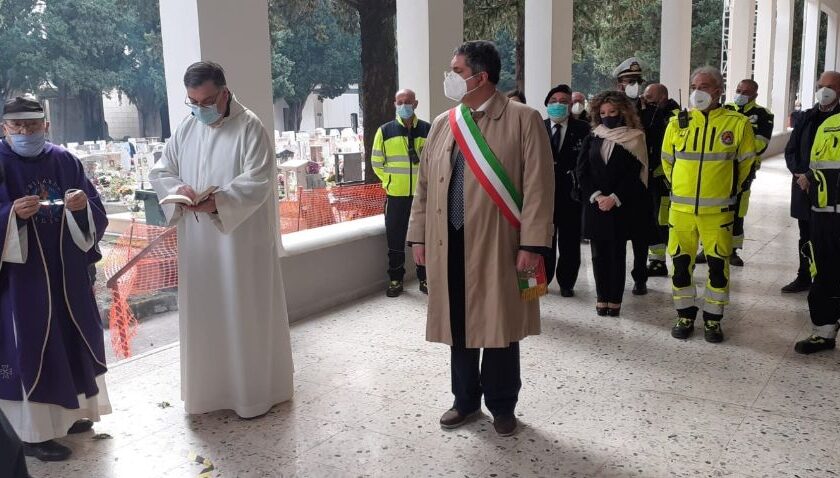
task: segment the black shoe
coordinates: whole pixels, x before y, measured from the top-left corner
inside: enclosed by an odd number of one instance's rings
[[[718,343],[722,342],[724,338],[722,330],[720,325],[720,321],[714,320],[704,320],[704,336],[706,341],[712,343]]]
[[[563,297],[573,297],[574,293],[573,289],[569,289],[560,287],[560,295]]]
[[[672,337],[679,339],[688,339],[692,334],[694,330],[694,319],[684,318],[680,317],[677,320],[671,330]]]
[[[646,295],[648,292],[646,285],[646,283],[640,282],[636,282],[633,287],[632,292],[634,295]]]
[[[467,423],[481,414],[480,408],[466,415],[462,415],[458,410],[453,407],[444,413],[440,419],[440,426],[444,429],[455,429]]]
[[[608,307],[607,314],[608,316],[612,317],[616,317],[620,316],[620,312],[621,308],[620,306],[618,307]]]
[[[518,422],[516,418],[513,414],[508,415],[503,415],[494,417],[493,425],[496,432],[499,436],[506,437],[514,435],[518,428]]]
[[[403,291],[403,285],[402,281],[394,280],[390,280],[388,288],[386,291],[386,296],[391,298],[399,296]]]
[[[84,433],[91,430],[93,428],[94,422],[88,419],[82,419],[75,422],[68,431],[68,434],[77,434]]]
[[[424,294],[428,295],[428,287],[427,282],[426,280],[423,280],[419,281],[419,290]]]
[[[811,336],[795,344],[795,352],[802,354],[809,354],[825,350],[830,350],[835,348],[836,343],[836,339],[828,339],[812,335]]]
[[[702,249],[696,256],[695,261],[696,264],[703,264],[707,263],[707,259],[706,258],[705,253]]]
[[[41,461],[48,462],[62,461],[67,460],[72,453],[71,449],[65,446],[60,444],[53,440],[37,443],[23,443],[23,449],[25,456],[34,457]]]
[[[730,257],[730,265],[738,267],[742,267],[744,266],[744,262],[740,256],[738,256],[737,251],[733,251],[732,255]]]
[[[660,260],[651,260],[647,268],[647,273],[648,277],[668,277],[668,272],[667,267],[665,262]]]
[[[811,283],[810,279],[805,279],[798,276],[795,280],[780,289],[782,293],[795,293],[807,291],[810,289]]]

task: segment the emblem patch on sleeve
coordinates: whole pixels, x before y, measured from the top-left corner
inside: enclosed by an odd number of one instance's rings
[[[734,133],[731,131],[723,131],[725,132],[721,133],[720,139],[721,143],[727,146],[729,146],[733,144],[734,140]]]

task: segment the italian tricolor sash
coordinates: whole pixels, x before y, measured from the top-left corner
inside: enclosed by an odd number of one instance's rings
[[[449,123],[456,141],[465,160],[483,188],[497,206],[501,213],[514,228],[519,230],[521,226],[520,222],[522,202],[522,196],[515,188],[511,180],[487,143],[471,115],[468,107],[462,104],[449,111]]]
[[[504,218],[518,231],[521,227],[521,219],[522,197],[482,135],[467,106],[462,104],[449,111],[449,123],[455,139],[466,162],[482,187],[499,209]],[[541,256],[536,269],[517,272],[520,295],[524,300],[533,300],[547,293],[547,281],[543,260]]]

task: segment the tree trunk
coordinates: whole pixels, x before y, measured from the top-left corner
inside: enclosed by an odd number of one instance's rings
[[[397,87],[397,73],[395,27],[396,0],[371,0],[359,3],[361,47],[362,82],[360,88],[363,117],[365,164],[365,182],[375,183],[377,178],[373,171],[370,160],[370,154],[376,128],[393,119],[393,110],[392,99]]]
[[[517,5],[517,18],[516,37],[515,54],[516,58],[515,67],[515,74],[516,88],[523,93],[525,91],[524,72],[525,44],[524,40],[525,32],[525,22],[524,1],[519,1]]]
[[[165,99],[159,107],[159,115],[161,123],[161,140],[171,137],[171,125],[170,121],[168,104]]]
[[[305,98],[303,101],[287,100],[288,107],[287,109],[287,113],[284,117],[285,125],[285,129],[297,132],[300,131],[302,120],[302,114],[305,103]]]
[[[146,102],[141,102],[136,105],[138,111],[139,127],[141,137],[161,137],[162,133],[161,126],[160,110],[157,105],[149,106]]]
[[[104,109],[102,95],[101,91],[87,90],[80,90],[78,96],[81,105],[83,132],[84,130],[84,137],[78,140],[101,140],[108,139],[108,129],[104,117]]]

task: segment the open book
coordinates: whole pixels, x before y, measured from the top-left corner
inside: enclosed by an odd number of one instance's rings
[[[206,200],[211,195],[218,190],[218,186],[212,186],[197,195],[194,201],[185,195],[175,194],[170,194],[159,201],[159,205],[174,204],[178,204],[190,206],[195,206]]]

